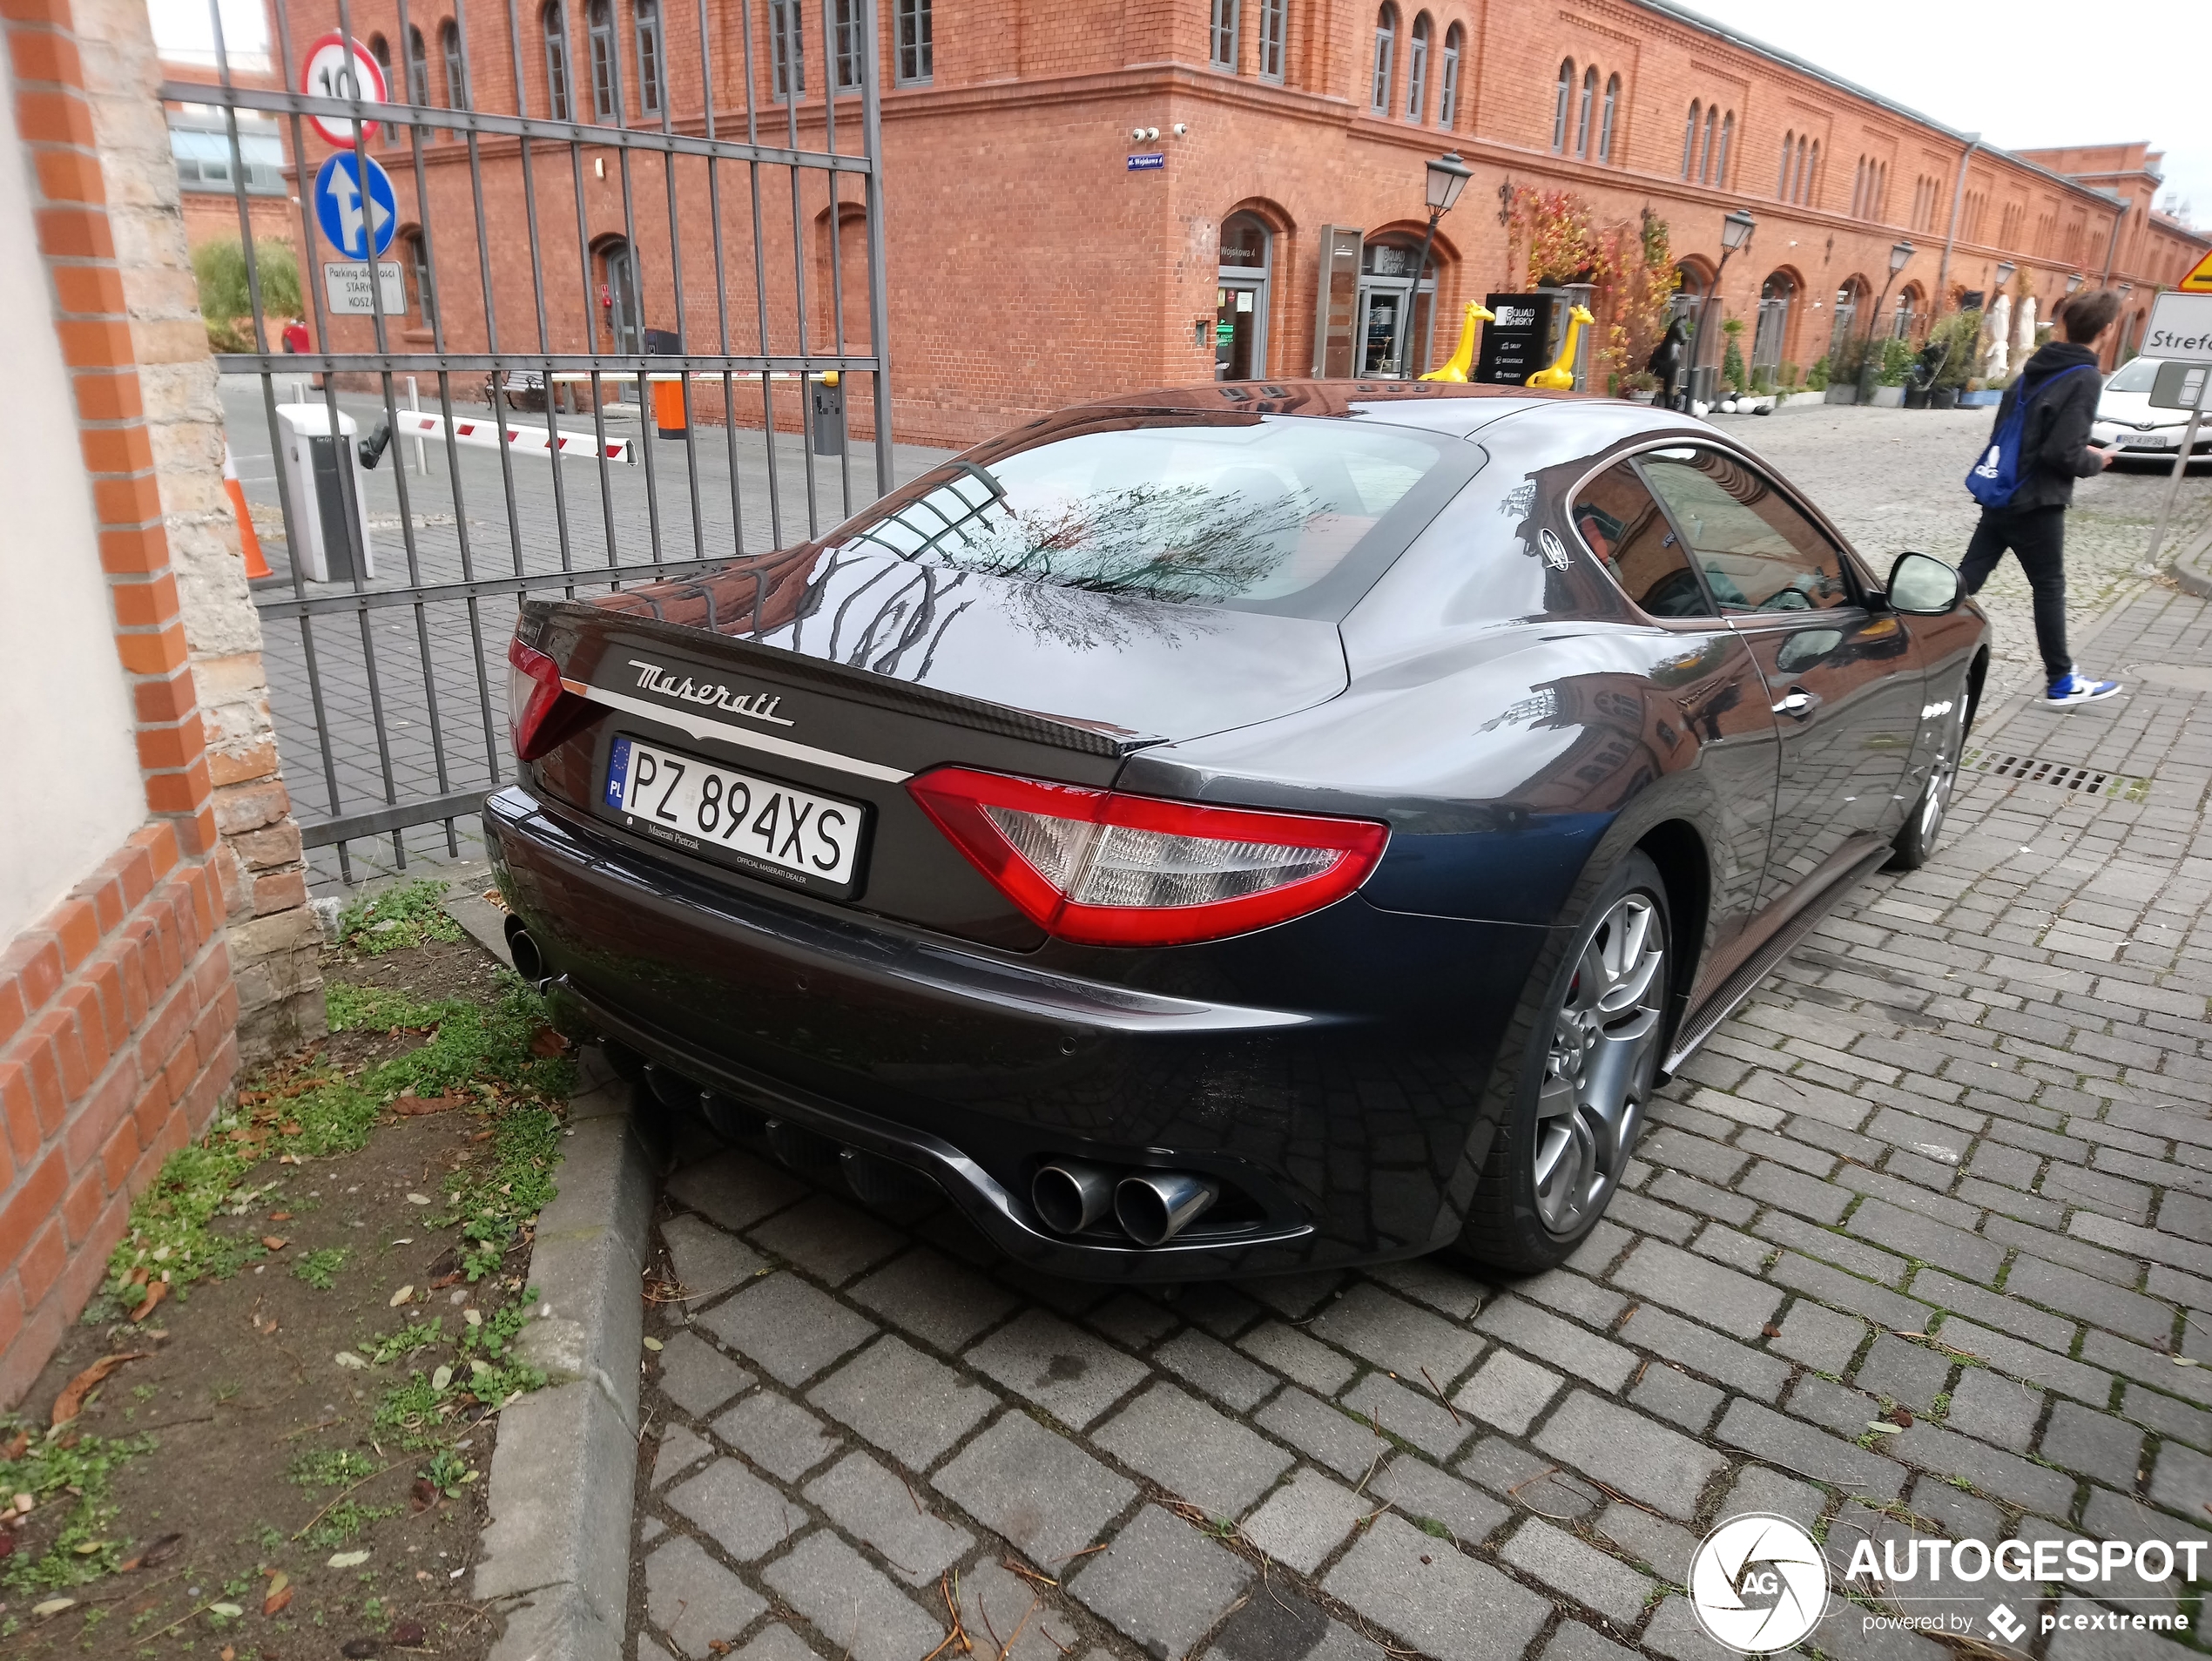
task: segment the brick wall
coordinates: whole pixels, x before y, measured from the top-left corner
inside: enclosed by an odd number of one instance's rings
[[[0,952],[0,1405],[18,1398],[96,1284],[133,1195],[152,1178],[164,1156],[206,1125],[239,1066],[240,982],[233,977],[233,939],[260,962],[259,874],[298,863],[296,836],[253,861],[226,820],[241,793],[261,803],[253,832],[284,824],[251,627],[253,619],[219,510],[219,434],[158,103],[151,97],[146,14],[133,0],[0,0],[16,114],[6,165],[24,165],[57,342],[73,402],[83,477],[56,479],[56,490],[88,490],[95,544],[42,549],[44,558],[98,560],[111,611],[114,657],[75,666],[81,676],[115,674],[127,689],[147,822],[118,848],[84,850],[91,874]],[[280,916],[288,894],[268,895]]]

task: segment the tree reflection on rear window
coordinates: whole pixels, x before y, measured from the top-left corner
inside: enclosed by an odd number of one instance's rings
[[[846,552],[873,548],[913,560],[995,576],[1171,602],[1283,610],[1338,570],[1393,506],[1436,468],[1455,441],[1407,429],[1291,416],[1115,417],[988,460],[948,463],[842,530],[831,545]]]

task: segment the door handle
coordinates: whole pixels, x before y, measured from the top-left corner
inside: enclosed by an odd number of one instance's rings
[[[1802,719],[1810,715],[1820,701],[1817,697],[1800,688],[1795,688],[1771,706],[1775,713]]]

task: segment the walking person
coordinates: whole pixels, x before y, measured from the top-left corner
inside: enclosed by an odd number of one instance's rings
[[[2093,344],[2121,309],[2120,295],[2107,288],[2080,294],[2067,303],[2059,321],[2065,340],[2052,340],[2032,354],[2000,403],[1990,439],[1966,482],[1984,509],[1960,568],[1966,591],[1977,594],[2007,549],[2017,557],[2033,591],[2034,627],[2047,678],[2046,705],[2060,709],[2112,697],[2122,685],[2077,673],[2067,647],[2064,519],[2076,478],[2093,476],[2108,466],[2114,452],[2088,441],[2103,382]]]

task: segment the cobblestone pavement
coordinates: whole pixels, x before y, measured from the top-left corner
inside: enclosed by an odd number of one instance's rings
[[[1917,874],[1876,878],[1811,935],[1669,1087],[1611,1214],[1566,1268],[1519,1283],[1485,1280],[1436,1258],[1353,1273],[1136,1293],[1049,1280],[1005,1265],[947,1214],[901,1226],[739,1151],[691,1151],[668,1181],[658,1225],[668,1277],[687,1298],[653,1305],[631,1615],[637,1661],[734,1653],[752,1661],[1176,1657],[1239,1661],[1716,1657],[1683,1596],[1692,1549],[1718,1518],[1760,1509],[1812,1524],[1841,1571],[1858,1542],[1906,1539],[2202,1539],[2211,1481],[2212,1363],[2212,606],[2154,585],[2125,604],[2093,642],[2107,660],[2172,668],[2124,699],[2073,712],[1993,710],[1984,746],[2101,764],[2152,781],[2141,800],[1975,773],[1964,780],[1939,858]],[[2042,1661],[2152,1661],[2185,1651],[2151,1631],[2040,1631],[2042,1616],[2200,1614],[2202,1585],[2122,1573],[2108,1589],[1919,1579],[1834,1604],[1807,1646],[1837,1658],[2020,1655],[1986,1624],[2001,1598]],[[1953,1646],[1867,1617],[1939,1610],[1973,1623]]]

